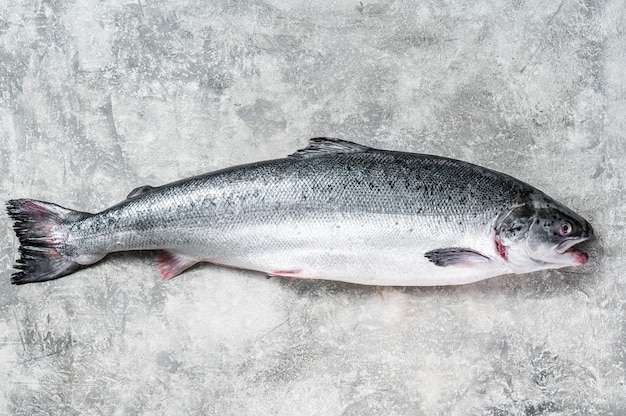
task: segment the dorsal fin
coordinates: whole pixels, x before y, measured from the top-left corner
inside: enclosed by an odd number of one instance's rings
[[[348,141],[334,138],[318,137],[310,139],[307,147],[299,150],[288,156],[295,158],[308,158],[331,154],[339,154],[359,152],[362,152],[373,149],[372,148]]]
[[[143,186],[141,186],[134,189],[128,194],[127,199],[131,199],[145,194],[155,189],[154,187],[147,185]]]

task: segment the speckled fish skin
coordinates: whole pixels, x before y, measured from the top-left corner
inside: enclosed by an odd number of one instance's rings
[[[164,249],[158,267],[164,278],[173,277],[197,262],[204,261],[281,276],[325,279],[376,285],[440,285],[463,284],[507,273],[517,273],[585,264],[587,256],[571,246],[594,236],[587,221],[531,186],[509,176],[461,161],[429,155],[380,150],[334,139],[318,138],[290,157],[233,167],[157,187],[142,187],[132,192],[128,199],[98,214],[80,213],[35,200],[13,200],[9,202],[9,213],[16,222],[15,228],[22,245],[22,255],[12,281],[17,284],[54,279],[96,262],[113,251]],[[540,250],[552,250],[551,255],[529,261],[519,247],[532,246],[531,239]],[[553,221],[569,223],[569,234],[555,239]],[[543,217],[541,232],[551,231],[545,238],[537,234],[537,217]],[[46,257],[54,260],[53,265],[45,264]],[[46,226],[35,227],[38,221]]]

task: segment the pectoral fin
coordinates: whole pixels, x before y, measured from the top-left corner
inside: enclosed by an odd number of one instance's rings
[[[425,257],[427,258],[436,265],[441,267],[454,266],[470,266],[491,261],[490,258],[470,249],[464,248],[453,247],[451,248],[446,248],[433,250],[425,253]]]

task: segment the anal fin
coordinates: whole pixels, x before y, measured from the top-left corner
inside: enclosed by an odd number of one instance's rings
[[[176,276],[200,261],[198,259],[184,254],[165,250],[159,250],[158,268],[163,280],[168,280]]]
[[[429,259],[434,264],[441,267],[454,266],[470,266],[491,261],[489,257],[483,255],[471,249],[465,248],[451,247],[453,248],[446,248],[433,250],[425,253],[425,257]]]

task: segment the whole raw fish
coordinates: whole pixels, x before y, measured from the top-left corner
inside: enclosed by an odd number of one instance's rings
[[[509,273],[524,273],[586,264],[588,256],[573,246],[594,236],[592,227],[585,219],[533,187],[510,176],[458,160],[429,155],[380,150],[337,139],[314,138],[307,147],[285,158],[232,167],[157,187],[144,186],[133,190],[126,200],[97,214],[68,210],[57,205],[30,199],[9,200],[7,208],[22,247],[11,282],[18,284],[44,281],[62,277],[95,263],[113,251],[160,249],[159,270],[164,280],[173,277],[198,262],[209,262],[233,267],[261,271],[269,275],[333,280],[375,285],[444,285],[463,284]]]

